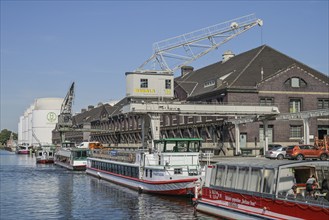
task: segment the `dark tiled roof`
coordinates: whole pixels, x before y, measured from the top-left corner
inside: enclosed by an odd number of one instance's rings
[[[182,77],[175,78],[176,83],[186,91],[190,98],[201,95],[226,89],[256,89],[256,85],[262,81],[261,73],[263,70],[263,80],[272,76],[293,65],[299,66],[306,71],[312,74],[316,77],[328,83],[329,82],[329,78],[325,75],[290,57],[266,45],[263,45],[238,55],[224,62],[221,61],[192,72]],[[205,83],[212,84],[210,86],[205,87]]]
[[[107,113],[113,108],[111,105],[107,104],[103,104],[96,107],[86,111],[82,113],[77,114],[73,116],[73,120],[74,124],[81,124],[85,122],[91,122],[96,120],[100,120],[102,116],[102,114],[105,110]]]

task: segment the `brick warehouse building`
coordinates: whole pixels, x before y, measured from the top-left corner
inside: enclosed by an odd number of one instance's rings
[[[259,47],[235,56],[230,50],[223,54],[223,60],[195,71],[190,67],[183,67],[181,76],[174,79],[175,99],[188,102],[203,102],[221,104],[269,105],[277,105],[281,113],[290,113],[329,108],[329,77],[286,55],[266,45]],[[213,147],[216,153],[232,154],[234,146],[234,126],[224,123],[222,118],[214,117],[163,115],[161,119],[161,137],[202,137],[205,141],[204,146]],[[76,126],[81,127],[85,126],[97,129],[103,129],[104,131],[90,133],[90,139],[112,144],[139,145],[141,140],[141,119],[137,116],[128,116],[120,115],[120,108],[130,100],[125,98],[113,106],[98,106],[94,110],[82,113],[91,125],[86,125],[79,115],[74,115]],[[285,144],[299,142],[303,136],[303,120],[291,120],[269,121],[269,142]],[[247,148],[260,149],[263,145],[263,124],[259,122],[239,124],[240,134],[240,148]],[[313,141],[314,137],[329,134],[329,119],[321,117],[310,119],[310,140]],[[93,113],[97,108],[101,108],[97,116]],[[55,143],[57,134],[53,135]]]

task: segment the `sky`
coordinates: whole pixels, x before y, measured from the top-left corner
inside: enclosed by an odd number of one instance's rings
[[[198,69],[221,60],[224,51],[230,50],[237,54],[244,52],[265,44],[323,73],[328,75],[328,1],[164,1],[57,1],[1,0],[1,45],[1,123],[0,130],[5,129],[17,132],[19,119],[24,112],[37,98],[54,97],[64,98],[71,84],[75,81],[75,98],[73,104],[73,112],[78,112],[90,105],[115,101],[125,97],[125,73],[134,71],[151,56],[153,43],[253,13],[264,22],[263,26],[254,28],[224,44],[214,51],[202,57],[190,65]],[[176,71],[175,76],[180,74]]]

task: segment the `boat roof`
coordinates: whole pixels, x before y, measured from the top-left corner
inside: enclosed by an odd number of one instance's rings
[[[262,158],[234,158],[226,159],[226,158],[221,161],[215,164],[218,165],[225,165],[232,166],[247,167],[251,166],[251,167],[272,168],[285,167],[316,166],[325,166],[329,167],[329,161],[322,161],[316,160],[318,161],[308,160],[301,161],[293,160],[273,160]]]

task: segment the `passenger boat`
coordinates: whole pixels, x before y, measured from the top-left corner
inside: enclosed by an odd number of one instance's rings
[[[202,139],[196,138],[191,139],[175,138],[170,139],[165,139],[154,141],[154,146],[153,150],[115,148],[94,150],[91,155],[87,160],[87,173],[105,180],[113,182],[139,191],[139,192],[160,194],[167,195],[186,195],[193,194],[195,185],[204,175],[204,171],[199,163],[199,156]]]
[[[36,163],[40,163],[45,164],[50,163],[54,163],[54,160],[55,146],[54,146],[48,145],[50,146],[42,146],[39,148],[37,148],[35,153],[36,157]]]
[[[86,170],[87,156],[88,152],[88,148],[79,148],[75,147],[75,144],[71,142],[64,142],[60,148],[56,151],[55,156],[54,162],[55,164],[71,170],[78,171],[82,171]]]
[[[317,176],[319,184],[324,179],[329,179],[329,161],[306,161],[296,162],[284,160],[278,161],[272,161],[261,159],[244,159],[242,160],[229,160],[225,159],[215,165],[209,165],[206,170],[206,175],[204,184],[201,191],[202,193],[201,199],[196,195],[196,210],[229,219],[329,219],[329,201],[323,196],[327,195],[324,193],[314,197],[305,193],[305,184],[308,178],[313,175]],[[287,196],[286,193],[293,185],[297,185],[297,196]]]
[[[29,154],[30,150],[34,147],[27,145],[29,144],[21,144],[23,145],[18,145],[16,151],[17,154]]]

